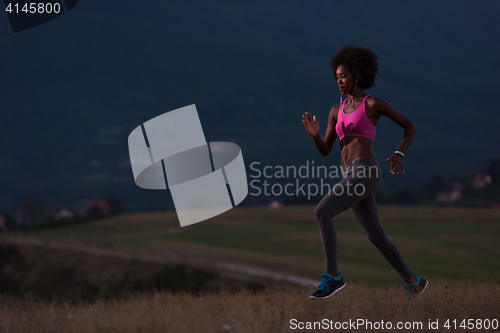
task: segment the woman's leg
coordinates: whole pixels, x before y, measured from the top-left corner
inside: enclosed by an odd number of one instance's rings
[[[349,176],[334,186],[320,202],[315,209],[314,213],[320,230],[326,261],[326,272],[337,277],[337,237],[335,227],[332,219],[336,215],[352,207],[358,202],[371,194],[377,189],[380,184],[380,179],[360,178],[353,176]]]
[[[314,213],[319,227],[326,260],[326,272],[334,276],[337,276],[337,237],[335,228],[332,219],[335,214],[332,212],[332,208],[335,208],[335,198],[327,194],[318,205],[315,209]]]
[[[343,180],[336,184],[321,201],[316,208],[314,212],[320,229],[322,241],[326,259],[326,272],[337,277],[337,238],[335,228],[332,219],[334,216],[352,207],[360,201],[372,195],[379,188],[381,181],[381,170],[376,157],[364,157],[356,160],[341,167],[342,171]]]
[[[414,275],[412,271],[403,258],[401,253],[394,243],[390,240],[386,234],[379,217],[378,208],[373,194],[355,204],[352,208],[352,212],[367,234],[370,241],[379,249],[382,254],[391,265],[401,276],[406,281],[410,280]]]

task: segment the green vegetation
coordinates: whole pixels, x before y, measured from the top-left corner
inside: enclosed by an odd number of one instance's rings
[[[36,230],[16,234],[10,233],[2,235],[0,239],[16,237],[40,238],[50,241],[83,242],[96,246],[122,245],[127,248],[139,248],[146,253],[179,253],[202,259],[225,260],[261,266],[276,271],[281,271],[317,279],[324,270],[324,257],[319,230],[313,215],[314,206],[292,206],[279,209],[257,208],[237,208],[213,219],[183,228],[179,226],[175,212],[161,212],[120,215],[102,220],[50,229]],[[497,281],[500,270],[500,210],[406,206],[380,206],[380,215],[386,232],[401,250],[406,260],[414,271],[430,279],[438,277],[444,279],[478,278],[488,281]],[[370,242],[350,211],[346,211],[335,218],[339,247],[339,269],[348,280],[378,281],[388,283],[399,282],[399,276]]]

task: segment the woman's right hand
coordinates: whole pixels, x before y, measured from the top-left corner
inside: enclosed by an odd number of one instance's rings
[[[312,138],[313,137],[319,135],[320,127],[317,121],[316,116],[312,117],[311,116],[308,112],[305,112],[305,115],[302,115],[303,119],[302,121],[306,130]]]

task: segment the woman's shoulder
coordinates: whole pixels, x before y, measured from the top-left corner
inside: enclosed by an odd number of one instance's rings
[[[336,110],[338,113],[338,109],[339,110],[341,105],[343,104],[341,103],[339,103],[335,105],[331,108],[331,111]]]
[[[378,104],[382,102],[386,102],[383,99],[376,97],[370,94],[368,98],[367,99],[367,104]]]
[[[386,108],[386,107],[389,103],[382,99],[371,95],[367,98],[366,104],[370,109],[375,111],[377,112],[382,109]]]
[[[341,103],[339,103],[335,105],[331,108],[329,115],[329,117],[335,117],[333,118],[337,119],[338,113],[340,109]]]

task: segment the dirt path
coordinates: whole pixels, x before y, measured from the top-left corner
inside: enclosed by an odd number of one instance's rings
[[[231,275],[251,277],[273,280],[276,282],[283,282],[298,286],[317,286],[320,281],[299,276],[273,271],[257,266],[217,259],[213,257],[204,257],[178,251],[153,249],[126,245],[106,245],[91,243],[80,241],[68,241],[30,237],[16,237],[6,236],[0,238],[0,243],[9,244],[15,244],[20,246],[41,247],[53,249],[77,251],[97,255],[102,255],[122,258],[132,260],[132,259],[150,262],[163,263],[183,264],[196,268],[211,271],[221,274],[233,273]]]

